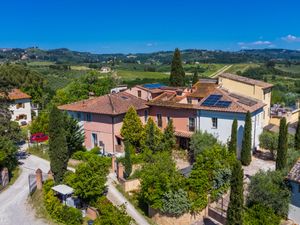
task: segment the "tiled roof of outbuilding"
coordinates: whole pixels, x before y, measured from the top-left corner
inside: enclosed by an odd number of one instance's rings
[[[30,99],[31,97],[31,96],[23,92],[19,89],[12,89],[8,94],[8,98],[11,100],[26,99]]]
[[[300,183],[300,157],[288,174],[287,179],[291,181],[293,181],[299,183]]]

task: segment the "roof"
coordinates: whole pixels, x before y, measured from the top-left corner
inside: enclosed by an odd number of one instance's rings
[[[202,98],[206,96],[210,93],[215,90],[215,89],[218,85],[215,83],[207,83],[200,80],[195,85],[194,83],[193,90],[195,90],[191,93],[187,96],[194,97]],[[205,85],[202,84],[206,83],[205,84]]]
[[[53,190],[63,195],[69,195],[73,193],[74,191],[74,189],[69,186],[62,184],[60,185],[58,185],[51,188]]]
[[[288,174],[287,177],[288,180],[293,181],[299,183],[300,183],[300,157]]]
[[[73,103],[60,106],[58,108],[62,110],[72,111],[79,112],[85,112],[98,114],[111,115],[116,115],[125,114],[132,105],[136,110],[146,109],[148,107],[145,100],[136,97],[128,93],[124,92],[120,92],[116,93],[109,94],[102,96],[88,99]]]
[[[194,133],[193,132],[181,131],[174,131],[174,135],[178,137],[191,138]]]
[[[31,96],[23,92],[19,89],[12,89],[8,94],[8,98],[11,100],[26,99],[30,99],[31,97]]]
[[[233,80],[248,84],[252,85],[256,85],[265,89],[273,87],[273,85],[269,83],[264,82],[259,80],[251,79],[246,77],[240,76],[234,74],[228,73],[222,73],[224,74],[220,74],[219,77],[222,77]]]

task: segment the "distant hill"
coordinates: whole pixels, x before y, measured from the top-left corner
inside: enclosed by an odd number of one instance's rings
[[[24,49],[16,48],[0,48],[0,61],[4,62],[5,61],[28,60],[33,61],[48,61],[60,63],[68,63],[72,64],[85,63],[95,63],[113,60],[114,59],[129,63],[134,63],[138,61],[142,63],[158,63],[169,64],[171,61],[173,53],[172,51],[165,51],[150,53],[126,54],[95,54],[87,52],[82,52],[74,51],[64,48],[49,50],[44,50],[34,47]],[[270,60],[285,61],[287,60],[300,62],[300,51],[295,50],[277,49],[263,49],[243,50],[234,52],[224,51],[199,50],[194,49],[181,50],[183,60],[187,62],[223,63],[239,63],[260,62],[264,62]]]

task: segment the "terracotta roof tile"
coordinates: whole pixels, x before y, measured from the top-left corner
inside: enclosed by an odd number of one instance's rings
[[[300,157],[288,174],[287,179],[291,181],[293,181],[299,183],[300,183]]]
[[[12,89],[8,94],[8,98],[11,100],[26,99],[30,99],[31,97],[31,96],[23,92],[19,89]]]
[[[256,85],[263,88],[264,89],[273,87],[273,85],[259,80],[251,79],[246,77],[240,76],[233,74],[228,73],[224,73],[218,76],[221,77],[222,77],[237,81],[248,84],[255,85]]]
[[[136,97],[132,95],[125,92],[119,92],[121,93],[110,94],[77,102],[60,106],[59,105],[59,109],[64,110],[72,111],[85,112],[100,114],[113,115],[118,115],[126,113],[132,105],[136,110],[144,109],[148,108],[146,101]]]

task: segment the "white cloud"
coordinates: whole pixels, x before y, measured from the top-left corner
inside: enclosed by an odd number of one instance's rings
[[[297,37],[293,35],[290,34],[286,36],[281,38],[283,40],[287,42],[300,42],[300,37]]]
[[[270,47],[274,47],[273,43],[269,41],[265,41],[260,40],[253,42],[238,42],[238,45],[243,49],[245,49],[257,46]]]
[[[146,46],[151,47],[153,46],[153,43],[147,43]]]
[[[257,42],[253,42],[250,44],[255,45],[269,45],[273,44],[269,41],[255,41]]]

